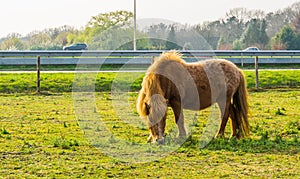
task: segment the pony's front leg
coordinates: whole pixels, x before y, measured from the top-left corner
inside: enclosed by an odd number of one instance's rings
[[[178,128],[179,132],[178,137],[181,138],[186,138],[187,134],[184,122],[183,110],[182,112],[182,109],[179,116],[176,120],[176,121]]]
[[[167,114],[166,113],[162,120],[158,123],[158,139],[157,137],[156,142],[158,142],[160,144],[164,144],[164,135],[166,123]]]
[[[177,125],[179,133],[178,136],[180,138],[185,138],[187,134],[184,123],[184,118],[183,111],[181,105],[181,103],[177,101],[172,101],[171,106],[174,113],[175,119],[175,121]]]

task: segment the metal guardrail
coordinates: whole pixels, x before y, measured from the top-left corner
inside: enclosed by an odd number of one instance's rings
[[[70,56],[108,56],[156,56],[165,51],[160,50],[139,50],[135,51],[131,50],[106,50],[94,51],[90,50],[86,51],[29,51],[23,50],[25,51],[0,51],[0,57],[4,57],[31,56],[54,56],[52,57],[59,56],[65,56],[63,57]],[[192,56],[211,56],[209,57],[218,56],[300,56],[300,50],[270,50],[252,51],[230,50],[191,50],[187,51],[178,51],[185,56],[191,57]]]
[[[104,64],[150,64],[153,57],[160,55],[163,51],[159,50],[140,50],[136,51],[130,50],[121,50],[109,51],[0,51],[0,65],[35,65],[37,56],[41,56],[41,64],[49,64],[53,65],[58,64],[79,64],[77,63],[85,64]],[[290,51],[244,51],[222,50],[193,50],[189,51],[178,51],[182,53],[185,60],[190,62],[202,60],[208,58],[225,58],[235,63],[245,64],[250,63],[255,64],[254,57],[258,57],[258,63],[289,63],[291,64],[300,63],[300,50]]]
[[[121,51],[0,51],[0,65],[37,65],[37,92],[40,92],[40,64],[72,64],[74,65],[79,64],[151,64],[153,57],[160,55],[163,51],[150,51],[146,50],[130,51],[123,50]],[[259,82],[258,63],[289,63],[291,64],[300,63],[300,50],[296,51],[220,51],[198,50],[196,51],[179,51],[183,54],[183,58],[187,61],[199,61],[208,58],[225,58],[239,64],[250,63],[255,64],[256,88],[259,86]],[[280,57],[279,61],[273,60]]]

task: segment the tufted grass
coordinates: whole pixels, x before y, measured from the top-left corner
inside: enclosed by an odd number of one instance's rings
[[[74,114],[79,111],[74,106],[79,103],[85,104],[88,98],[75,101],[72,93],[66,92],[40,94],[10,93],[0,93],[0,178],[132,178],[257,178],[298,178],[300,174],[299,160],[300,102],[300,88],[282,88],[249,92],[251,138],[240,140],[226,138],[213,140],[204,148],[199,148],[200,139],[203,131],[207,124],[210,109],[201,111],[193,122],[193,127],[190,137],[180,147],[164,156],[144,163],[128,163],[105,154],[101,147],[96,148],[86,137],[90,131],[101,134],[102,128],[96,125],[85,125],[84,120]],[[90,111],[91,115],[100,115],[106,126],[113,134],[100,145],[116,144],[121,140],[128,141],[125,146],[134,148],[139,143],[145,144],[149,152],[156,152],[165,148],[159,146],[145,143],[148,135],[148,131],[143,123],[133,126],[123,122],[123,117],[127,120],[134,119],[138,120],[134,105],[137,93],[133,91],[129,93],[126,104],[130,106],[132,110],[128,112],[125,108],[116,108],[114,102],[118,102],[118,96],[108,92],[96,92],[95,96],[96,106]],[[174,124],[170,110],[166,133],[171,135]],[[230,136],[230,128],[228,123],[226,130],[226,136]],[[191,121],[193,117],[186,116],[186,120]],[[111,151],[119,149],[111,147]]]

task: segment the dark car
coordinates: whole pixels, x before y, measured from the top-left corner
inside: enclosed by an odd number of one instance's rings
[[[73,44],[69,46],[65,46],[64,45],[63,50],[87,50],[87,45],[84,43],[76,43],[74,44]]]

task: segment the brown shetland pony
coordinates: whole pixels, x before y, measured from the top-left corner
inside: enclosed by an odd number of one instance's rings
[[[153,142],[164,143],[164,132],[166,123],[167,111],[168,106],[172,107],[179,132],[179,137],[186,137],[186,131],[184,123],[183,109],[196,110],[205,109],[217,102],[221,112],[221,123],[216,137],[224,135],[225,127],[229,117],[231,118],[231,126],[232,132],[231,136],[239,138],[249,136],[247,92],[244,75],[234,64],[228,61],[219,59],[207,60],[195,63],[187,63],[181,58],[181,54],[175,51],[170,51],[161,54],[148,69],[142,83],[142,88],[139,93],[137,101],[137,110],[142,119],[146,120],[150,131],[150,135],[147,142]]]

